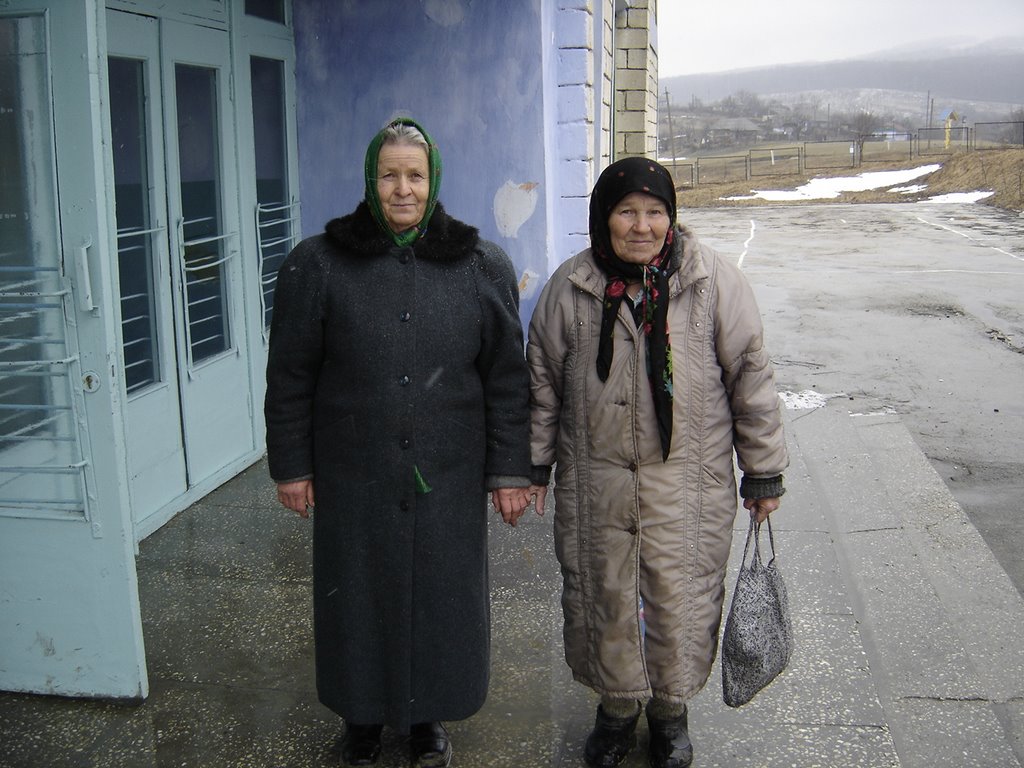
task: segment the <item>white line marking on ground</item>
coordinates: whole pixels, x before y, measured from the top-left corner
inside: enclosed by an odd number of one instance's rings
[[[741,253],[737,264],[738,268],[742,269],[743,262],[747,253],[750,244],[754,238],[756,226],[755,221],[751,219],[750,224],[750,234],[748,238],[744,243],[743,248],[743,252]]]
[[[931,222],[918,216],[917,220],[924,224],[942,229],[989,248],[1017,260],[1024,261],[1024,257],[1019,256],[994,246],[988,246],[981,240],[967,233],[943,224],[936,222]]]
[[[946,269],[916,269],[912,270],[892,270],[892,274],[931,274],[954,273],[965,274],[996,275],[1021,276],[1021,272],[994,271],[980,270]],[[884,272],[889,270],[880,270]]]

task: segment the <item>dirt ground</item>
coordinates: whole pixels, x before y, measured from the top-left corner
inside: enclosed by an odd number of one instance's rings
[[[865,164],[858,168],[835,169],[825,172],[811,172],[801,175],[761,177],[755,180],[681,187],[678,193],[679,206],[685,208],[730,207],[766,205],[806,205],[807,201],[776,202],[759,199],[725,200],[721,198],[750,194],[754,189],[769,190],[792,190],[814,177],[856,176],[862,173],[918,167],[941,163],[940,170],[912,182],[928,186],[924,191],[908,194],[882,189],[858,192],[844,192],[837,198],[813,202],[832,203],[899,203],[914,202],[940,194],[993,190],[994,194],[980,203],[1024,214],[1024,149],[1012,149],[962,152],[934,158],[923,157],[891,164],[877,163]]]

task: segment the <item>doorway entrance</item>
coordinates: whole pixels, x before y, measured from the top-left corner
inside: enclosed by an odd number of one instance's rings
[[[117,240],[122,372],[126,385],[125,429],[132,515],[137,528],[188,490],[255,448],[243,283],[237,173],[232,141],[233,109],[230,98],[231,51],[226,31],[116,11],[107,11],[108,63]]]

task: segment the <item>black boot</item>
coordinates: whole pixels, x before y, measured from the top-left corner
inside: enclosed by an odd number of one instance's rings
[[[624,718],[614,718],[607,715],[599,704],[597,711],[595,726],[586,741],[584,754],[587,764],[593,768],[613,768],[622,762],[636,742],[635,730],[640,714],[639,709],[635,716]]]
[[[685,706],[680,717],[664,720],[656,719],[647,714],[650,738],[648,758],[651,768],[688,768],[693,760],[693,750],[687,727],[687,712]]]
[[[362,725],[348,723],[341,750],[341,760],[343,765],[350,766],[367,766],[376,764],[381,754],[381,742],[382,724]]]
[[[412,765],[416,768],[448,768],[452,757],[452,748],[449,734],[443,725],[439,722],[426,722],[412,725],[410,732],[410,749]]]

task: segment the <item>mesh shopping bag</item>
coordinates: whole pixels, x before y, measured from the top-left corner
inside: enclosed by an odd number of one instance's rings
[[[723,700],[729,707],[738,707],[747,703],[785,669],[790,659],[793,643],[792,627],[785,584],[776,564],[774,542],[769,518],[767,523],[772,558],[766,563],[762,562],[759,545],[760,525],[751,518],[743,556],[722,639],[722,672]],[[748,562],[751,546],[753,540],[753,556]]]

